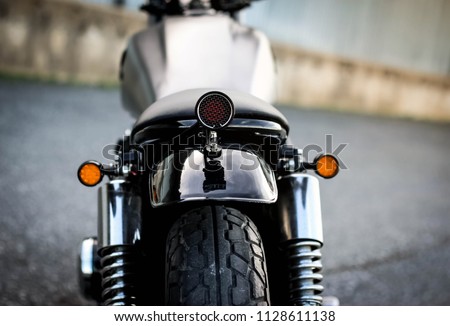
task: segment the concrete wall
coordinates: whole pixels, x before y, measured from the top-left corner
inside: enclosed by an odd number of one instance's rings
[[[244,19],[246,23],[263,31],[274,41],[320,52],[407,69],[428,73],[450,76],[450,1],[446,0],[266,0],[256,2],[245,13]]]
[[[118,80],[118,63],[128,35],[146,26],[146,18],[143,14],[67,0],[0,0],[0,73],[19,74],[67,81],[115,84]],[[373,64],[337,56],[332,56],[295,47],[275,44],[274,49],[277,58],[279,78],[278,89],[278,102],[314,108],[322,108],[425,119],[450,121],[450,78]]]
[[[278,62],[278,96],[279,102],[293,104],[313,108],[325,108],[362,113],[387,115],[439,121],[450,121],[450,78],[404,70],[347,59],[341,57],[326,55],[288,46],[276,45],[274,49]]]
[[[92,5],[66,0],[0,0],[0,71],[12,74],[23,74],[66,81],[72,81],[94,83],[106,83],[117,82],[119,60],[126,43],[127,36],[144,27],[146,23],[146,15],[139,13],[125,11],[107,7]]]

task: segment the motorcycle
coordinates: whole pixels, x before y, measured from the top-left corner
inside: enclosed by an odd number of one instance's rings
[[[176,1],[150,0],[141,8],[150,14],[150,23],[146,29],[132,36],[121,61],[121,93],[124,107],[138,117],[134,126],[108,153],[109,165],[87,160],[78,169],[78,179],[85,186],[92,187],[98,185],[106,175],[109,179],[98,191],[98,236],[84,239],[80,247],[79,266],[80,286],[83,294],[103,305],[318,305],[323,304],[320,248],[323,244],[322,223],[318,178],[305,172],[312,170],[325,179],[334,177],[339,172],[339,162],[333,155],[319,154],[312,163],[304,160],[301,149],[290,144],[288,120],[270,103],[274,100],[275,66],[269,42],[264,34],[239,23],[238,12],[251,4],[251,0]]]

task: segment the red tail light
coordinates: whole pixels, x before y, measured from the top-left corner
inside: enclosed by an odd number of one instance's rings
[[[232,102],[230,98],[226,95],[220,92],[214,91],[205,94],[200,98],[196,105],[196,114],[201,123],[206,127],[212,129],[219,129],[224,127],[228,125],[231,121],[234,115],[234,107]]]

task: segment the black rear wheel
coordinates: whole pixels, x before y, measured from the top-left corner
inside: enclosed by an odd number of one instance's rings
[[[254,223],[245,215],[238,210],[221,206],[209,206],[195,209],[185,214],[174,223],[168,235],[166,249],[166,304],[171,305],[270,305],[266,264],[262,241]]]

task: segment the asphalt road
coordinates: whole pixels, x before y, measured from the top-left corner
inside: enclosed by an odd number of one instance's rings
[[[333,148],[346,144],[339,156],[347,167],[336,179],[321,181],[325,242],[323,253],[325,294],[339,296],[342,305],[450,305],[450,186],[450,124],[441,124],[282,108],[290,122],[294,142],[302,146],[316,144],[325,148],[325,134],[333,135]],[[114,142],[134,121],[121,109],[118,90],[67,86],[0,80],[0,305],[69,305],[90,304],[78,295],[76,276],[76,253],[78,244],[83,237],[96,234],[96,190],[82,187],[75,176],[78,165],[86,159],[100,159],[103,146]]]

